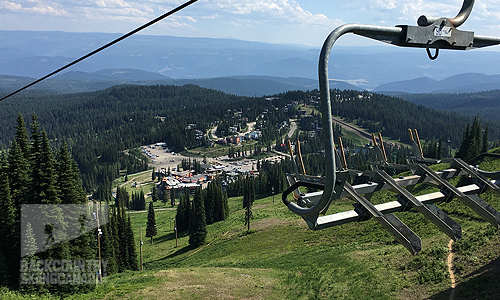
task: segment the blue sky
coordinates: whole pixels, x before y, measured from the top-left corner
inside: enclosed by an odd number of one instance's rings
[[[401,24],[416,25],[417,18],[423,14],[435,16],[454,17],[458,12],[462,4],[462,0],[304,0],[201,0],[181,12],[142,32],[142,34],[194,37],[232,38],[244,40],[278,43],[297,44],[319,47],[330,31],[343,23],[357,23],[390,26]],[[180,0],[0,0],[0,30],[35,30],[83,32],[103,32],[126,33],[184,2]],[[460,29],[473,31],[481,35],[500,35],[500,0],[477,0],[471,17]],[[359,38],[348,38],[344,44],[374,44],[367,40]]]

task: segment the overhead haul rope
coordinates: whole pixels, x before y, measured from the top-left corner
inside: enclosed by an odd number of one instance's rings
[[[32,86],[60,72],[81,61],[109,47],[140,31],[156,23],[173,14],[198,1],[199,0],[191,0],[175,8],[168,12],[145,24],[116,39],[101,47],[81,57],[54,71],[15,91],[1,98],[0,101],[4,100]]]

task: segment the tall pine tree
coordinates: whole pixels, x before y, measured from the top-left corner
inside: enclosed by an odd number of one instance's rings
[[[177,208],[176,215],[176,226],[178,231],[181,232],[189,229],[191,212],[192,208],[190,199],[189,190],[185,189],[183,194],[180,199],[180,202]]]
[[[86,200],[85,190],[84,192],[82,185],[79,175],[78,168],[75,161],[71,157],[67,147],[66,141],[63,139],[63,144],[58,153],[57,158],[57,172],[61,202],[61,203],[66,204],[84,204]]]
[[[129,269],[133,271],[135,271],[139,270],[139,265],[138,261],[137,256],[135,241],[130,217],[129,215],[126,224],[126,236],[128,248],[128,261]]]
[[[105,271],[106,274],[108,276],[116,273],[117,271],[116,253],[114,247],[114,241],[116,237],[113,234],[113,230],[110,222],[102,227],[101,246],[101,256],[103,260],[107,261],[105,270],[103,269],[103,273]]]
[[[488,128],[486,128],[483,135],[482,134],[481,125],[477,116],[474,119],[472,126],[467,125],[467,127],[463,135],[463,139],[459,149],[456,154],[456,157],[463,159],[464,161],[468,161],[473,158],[477,156],[483,152],[487,151],[488,147]]]
[[[253,203],[255,199],[255,192],[254,179],[251,177],[247,177],[244,191],[243,202],[243,207],[245,210],[245,224],[247,227],[247,231],[250,231],[250,220],[252,219],[253,215],[252,209]]]
[[[16,210],[10,191],[10,185],[8,177],[8,169],[7,160],[4,154],[0,158],[0,234],[2,242],[0,249],[0,285],[7,285],[10,281],[11,285],[13,277],[9,268],[12,267],[12,260],[17,258],[15,254],[12,251],[12,245],[17,244],[15,227],[16,223]]]
[[[193,198],[192,214],[190,220],[190,231],[189,242],[190,246],[195,247],[195,248],[205,244],[207,232],[206,223],[206,217],[201,187],[197,187],[195,191],[194,200]]]
[[[150,202],[149,204],[148,213],[148,217],[146,231],[146,237],[150,237],[151,239],[151,244],[153,244],[153,237],[157,235],[157,231],[155,218],[155,214],[153,206],[153,202]]]
[[[23,116],[19,113],[17,120],[17,126],[15,126],[16,132],[15,136],[15,140],[18,144],[20,148],[26,159],[29,159],[29,152],[30,154],[28,136],[26,128],[26,125]]]

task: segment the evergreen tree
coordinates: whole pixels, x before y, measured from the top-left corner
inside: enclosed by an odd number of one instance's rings
[[[214,214],[217,208],[215,206],[215,195],[213,186],[212,182],[211,184],[210,182],[205,190],[204,197],[204,205],[205,209],[206,221],[207,224],[211,224],[215,222]]]
[[[16,235],[15,229],[16,223],[16,210],[10,191],[10,186],[8,178],[8,167],[6,157],[2,154],[0,161],[0,235],[3,242],[0,248],[0,285],[7,285],[7,283],[11,282],[11,272],[8,271],[12,265],[12,259],[15,259],[15,253],[12,252],[12,245],[15,245],[19,241],[15,241]]]
[[[191,204],[190,197],[188,189],[185,189],[183,194],[180,199],[180,202],[177,208],[176,215],[176,225],[179,232],[185,231],[185,230],[189,229],[190,220],[191,212]]]
[[[109,202],[112,197],[111,192],[111,184],[107,178],[104,178],[103,181],[98,184],[96,190],[92,195],[95,200],[100,201],[106,201],[106,203],[110,203]],[[116,203],[116,198],[115,201]]]
[[[123,258],[120,254],[120,238],[118,230],[117,208],[113,207],[110,216],[109,229],[111,249],[109,253],[112,254],[115,259],[115,266],[114,268],[115,272],[121,272],[121,266],[123,266]]]
[[[151,190],[152,198],[152,202],[154,202],[158,201],[159,197],[158,199],[158,194],[157,187],[154,185]]]
[[[157,235],[157,231],[155,218],[155,214],[153,206],[153,202],[150,202],[149,205],[148,213],[148,217],[146,231],[146,237],[150,237],[151,239],[151,245],[153,242],[153,237]]]
[[[117,187],[115,202],[115,206],[117,207],[121,207],[121,206],[129,208],[130,206],[129,194],[128,193],[125,187]]]
[[[126,236],[128,248],[128,261],[129,269],[133,271],[135,271],[139,270],[139,265],[138,263],[136,249],[134,235],[130,218],[128,215],[128,219],[126,225]]]
[[[42,180],[40,184],[41,189],[45,195],[45,203],[56,204],[60,204],[61,202],[59,195],[57,184],[58,180],[56,169],[56,163],[53,152],[50,146],[45,129],[42,132],[42,140],[40,158],[40,173],[42,176]],[[36,186],[36,182],[32,184]],[[40,199],[44,198],[40,195]]]
[[[175,206],[175,202],[176,196],[177,193],[175,188],[174,188],[170,190],[170,197],[171,203],[170,203],[173,208]]]
[[[159,197],[164,205],[165,204],[168,202],[168,197],[169,193],[167,193],[167,191],[171,192],[169,187],[166,188],[162,190],[164,191],[162,192],[160,197]]]
[[[212,199],[213,206],[212,213],[214,222],[222,221],[225,219],[224,216],[224,208],[223,201],[224,201],[221,184],[220,185],[220,180],[216,180],[211,183],[212,187],[212,195],[213,201]]]
[[[73,259],[70,248],[70,243],[66,242],[59,243],[54,244],[39,257],[42,259],[67,260]],[[76,292],[77,286],[68,285],[64,284],[57,284],[53,285],[49,285],[48,290],[53,294],[59,295],[70,294]],[[46,220],[59,220],[53,223],[60,224],[65,224],[64,219],[64,215],[62,214],[62,210],[53,210],[50,216],[44,216]],[[59,229],[56,234],[56,232],[45,231],[50,235],[58,238],[62,238],[67,236],[65,234],[66,230],[62,227],[63,234],[59,233]],[[52,230],[56,228],[51,228]]]
[[[86,196],[82,186],[77,167],[76,163],[71,157],[68,150],[67,145],[65,140],[63,140],[63,144],[59,151],[57,158],[57,169],[58,181],[61,203],[66,204],[84,204],[86,201]]]
[[[33,114],[32,117],[32,121],[30,125],[31,131],[30,157],[30,161],[33,167],[37,166],[40,160],[41,142],[41,137],[39,127],[38,118],[37,116]],[[35,181],[38,178],[34,178]]]
[[[243,199],[243,207],[245,210],[245,224],[247,227],[247,231],[250,231],[250,221],[252,218],[252,209],[253,203],[255,199],[255,192],[254,179],[250,177],[247,177],[245,187]]]
[[[11,191],[12,198],[14,202],[16,209],[17,213],[20,209],[20,205],[28,202],[27,196],[30,179],[29,174],[29,165],[28,161],[25,157],[26,154],[24,153],[19,145],[16,141],[13,141],[12,146],[9,151],[8,160],[10,181],[11,183],[10,187]]]
[[[470,136],[469,138],[470,132],[470,127],[468,123],[467,126],[463,134],[461,145],[456,153],[456,157],[459,158],[466,160],[466,157],[465,159],[470,143]]]
[[[195,193],[193,200],[192,214],[190,220],[190,231],[189,242],[190,246],[195,247],[195,248],[205,244],[207,232],[206,225],[206,217],[203,198],[201,188],[197,187]]]
[[[207,225],[215,222],[222,221],[226,219],[228,215],[228,209],[227,198],[222,189],[221,181],[222,180],[218,179],[208,184],[206,191],[205,198],[205,205]]]
[[[153,167],[152,174],[152,181],[154,182],[156,179],[156,172],[155,167]]]
[[[423,151],[424,157],[437,159],[441,158],[441,139],[439,142],[431,141],[427,144],[424,144],[423,147]]]
[[[481,126],[477,115],[474,119],[472,126],[467,125],[467,127],[463,135],[463,139],[458,151],[455,156],[467,161],[479,155],[486,147],[487,150],[488,139],[486,131],[484,135],[481,134]],[[485,142],[486,146],[482,144]]]
[[[29,194],[30,196],[29,203],[38,204],[61,204],[57,187],[57,173],[55,168],[56,164],[52,150],[50,147],[48,139],[44,130],[41,134],[34,130],[33,135],[39,136],[39,142],[33,143],[32,150],[36,152],[32,156],[33,165],[32,166],[32,182],[30,185],[30,190]]]
[[[100,237],[101,253],[101,259],[107,261],[105,273],[108,276],[116,273],[116,262],[115,253],[113,245],[113,241],[114,237],[110,234],[112,230],[109,223],[101,227],[102,231],[102,236]]]
[[[143,191],[141,189],[141,191],[137,193],[133,192],[132,194],[132,198],[130,202],[129,209],[134,210],[145,210],[146,205],[145,198]]]
[[[146,208],[146,201],[145,196],[143,191],[141,190],[138,195],[138,199],[140,207],[140,210],[145,210]]]
[[[123,272],[126,270],[130,269],[129,260],[129,252],[127,233],[127,222],[125,216],[124,210],[124,206],[122,205],[117,207],[116,212],[116,216],[115,221],[116,219],[117,234],[116,238],[119,244],[117,254],[119,259],[118,262],[118,271]]]
[[[478,155],[479,155],[482,148],[482,141],[481,126],[479,120],[480,119],[476,116],[473,122],[473,124],[471,128],[471,139],[467,155],[469,159],[473,158]]]
[[[18,144],[21,149],[22,152],[27,160],[29,159],[29,152],[30,154],[28,136],[26,128],[26,125],[23,116],[19,113],[17,120],[17,126],[15,126],[16,132],[15,136],[15,140]]]

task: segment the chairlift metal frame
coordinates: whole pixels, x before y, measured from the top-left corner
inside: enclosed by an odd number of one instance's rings
[[[301,175],[291,150],[295,173],[287,175],[289,186],[282,195],[282,200],[289,210],[303,218],[311,229],[317,230],[356,221],[361,221],[371,218],[375,219],[414,255],[421,251],[421,239],[392,213],[414,208],[423,214],[452,239],[457,240],[461,238],[461,227],[433,203],[458,198],[495,227],[500,229],[500,213],[478,196],[488,188],[500,194],[500,180],[492,181],[486,178],[490,173],[478,170],[459,159],[453,159],[450,169],[438,172],[433,171],[426,165],[438,162],[423,156],[417,131],[409,131],[416,156],[403,167],[413,170],[414,175],[395,179],[376,166],[389,166],[380,133],[378,143],[373,135],[373,142],[379,160],[372,171],[362,172],[348,169],[342,147],[336,151],[334,140],[329,82],[328,77],[328,64],[330,53],[334,44],[341,36],[350,33],[402,47],[425,48],[430,59],[434,60],[438,57],[440,49],[459,50],[468,50],[500,44],[500,37],[478,36],[471,32],[456,29],[465,22],[472,11],[475,0],[464,0],[461,10],[455,18],[420,16],[417,22],[418,26],[401,25],[394,27],[389,27],[355,24],[345,24],[332,31],[323,44],[320,56],[318,69],[326,164],[326,177],[320,178],[306,175],[300,153],[296,155],[301,167]],[[333,200],[350,197],[356,200],[354,210],[325,215]],[[395,191],[398,195],[396,201],[375,205],[371,204],[369,200],[374,192],[388,189]],[[409,191],[416,183],[431,183],[440,188],[440,192],[415,197]],[[451,177],[466,175],[472,177],[475,183],[457,188],[448,182]],[[363,175],[371,177],[371,181],[367,183],[352,185],[347,182],[349,175]],[[300,192],[299,187],[315,188],[322,191],[304,194]],[[287,200],[292,192],[296,202]],[[430,49],[435,49],[435,55],[431,54]]]

